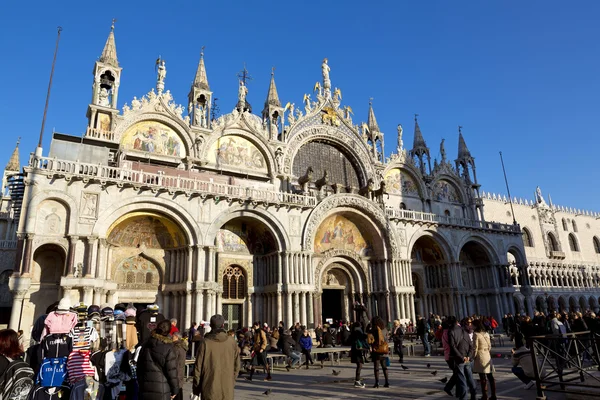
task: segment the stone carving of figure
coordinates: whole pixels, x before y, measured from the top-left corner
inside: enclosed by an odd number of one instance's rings
[[[539,204],[546,205],[546,203],[542,194],[541,190],[539,186],[537,186],[536,191],[536,202]]]
[[[303,100],[305,104],[305,111],[308,113],[311,109],[311,107],[310,94],[305,94]]]
[[[283,150],[280,148],[279,147],[276,151],[275,156],[277,166],[277,170],[280,171],[282,171],[283,167]]]
[[[103,87],[99,89],[101,90],[100,91],[98,97],[98,104],[102,106],[109,106],[109,94],[107,89]]]
[[[446,153],[444,145],[445,139],[442,139],[441,144],[440,142],[440,147],[441,161],[442,163],[446,161]]]
[[[288,122],[290,125],[294,123],[296,121],[296,117],[294,114],[295,108],[295,104],[293,103],[292,102],[289,106],[288,118]]]
[[[238,99],[238,103],[243,107],[245,107],[246,97],[248,93],[248,90],[243,81],[240,80],[239,82]]]
[[[96,194],[90,193],[85,193],[83,196],[84,205],[83,206],[82,215],[84,216],[95,217],[96,215],[96,208],[97,198]]]
[[[193,125],[197,126],[201,126],[202,122],[203,107],[199,104],[197,104],[194,111],[194,118]]]
[[[166,70],[165,60],[160,60],[160,62],[158,68],[158,76],[157,81],[160,83],[164,83],[167,71]]]
[[[402,137],[403,133],[403,129],[401,124],[398,124],[397,128],[398,136],[398,151],[400,152],[403,148],[403,142]]]
[[[330,69],[328,65],[328,60],[326,57],[323,61],[322,66],[323,86],[324,89],[326,90],[331,88],[331,84],[329,75]]]

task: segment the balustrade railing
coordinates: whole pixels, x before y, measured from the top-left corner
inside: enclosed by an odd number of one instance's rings
[[[13,249],[17,247],[17,240],[0,240],[0,249]]]
[[[86,131],[85,137],[90,138],[113,142],[116,138],[115,133],[112,131],[108,131],[96,128],[94,128],[88,127]]]
[[[477,229],[496,230],[514,232],[520,232],[520,227],[516,225],[461,218],[435,214],[411,210],[406,210],[387,207],[386,209],[386,213],[390,219],[408,220],[417,221],[429,222],[442,225],[446,225],[468,227]]]
[[[143,185],[159,189],[188,192],[200,193],[217,197],[233,198],[258,202],[291,204],[306,207],[314,207],[316,203],[316,197],[271,190],[225,184],[196,179],[177,176],[169,176],[161,174],[145,172],[141,170],[133,170],[97,164],[90,164],[73,161],[68,161],[44,157],[39,158],[31,157],[30,167],[50,172],[66,174],[119,183],[128,183],[134,185]]]

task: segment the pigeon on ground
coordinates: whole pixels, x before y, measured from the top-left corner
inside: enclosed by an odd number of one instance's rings
[[[449,378],[445,377],[441,379],[440,378],[440,382],[445,384],[446,382],[447,384],[448,379]]]
[[[332,370],[332,374],[335,376],[337,376],[342,372],[340,371]]]
[[[272,390],[271,389],[267,389],[269,390],[266,390],[263,394],[267,396],[269,396],[271,394]]]
[[[430,362],[429,364],[428,362],[426,366],[428,367],[426,368],[428,368],[432,367],[431,366]]]
[[[409,368],[401,364],[401,368],[404,370],[408,370]]]
[[[436,376],[438,371],[436,370],[432,372],[431,371],[431,375]]]

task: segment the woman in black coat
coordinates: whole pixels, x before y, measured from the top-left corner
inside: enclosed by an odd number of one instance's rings
[[[178,362],[177,351],[174,347],[173,342],[169,335],[171,324],[169,320],[163,320],[158,325],[156,329],[151,333],[151,337],[143,344],[137,364],[137,375],[139,387],[139,397],[145,400],[169,400],[178,394],[180,387],[177,370],[178,366]]]
[[[361,370],[364,362],[365,354],[368,350],[367,335],[363,332],[362,327],[360,322],[355,322],[353,325],[349,341],[351,345],[351,349],[350,354],[351,358],[351,362],[356,364],[355,380],[354,387],[360,388],[364,388],[365,386],[361,379]]]

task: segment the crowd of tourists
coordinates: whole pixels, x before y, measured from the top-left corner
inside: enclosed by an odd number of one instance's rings
[[[319,351],[314,354],[312,349],[342,347],[355,367],[354,388],[364,388],[363,365],[373,363],[374,389],[379,387],[383,374],[383,387],[390,387],[388,368],[396,355],[400,363],[404,362],[403,348],[406,340],[419,338],[423,344],[423,357],[432,357],[432,343],[437,342],[443,350],[444,359],[452,373],[451,379],[443,379],[445,393],[460,399],[476,399],[478,389],[473,375],[478,376],[483,400],[495,400],[497,396],[492,353],[492,335],[502,332],[515,342],[512,352],[512,371],[528,388],[533,385],[534,373],[531,352],[526,345],[531,337],[549,334],[560,335],[589,331],[600,333],[600,318],[590,311],[579,313],[536,312],[533,317],[505,315],[500,323],[490,316],[471,316],[458,321],[456,317],[430,314],[428,318],[418,316],[416,323],[395,321],[386,324],[379,316],[368,319],[364,310],[357,312],[357,322],[337,321],[310,330],[298,322],[287,328],[282,320],[277,326],[256,322],[249,328],[225,331],[225,319],[220,315],[215,315],[207,322],[195,323],[185,332],[179,331],[177,319],[166,319],[155,304],[139,311],[133,305],[118,304],[113,307],[79,304],[73,305],[66,297],[51,306],[35,322],[31,330],[31,341],[25,347],[23,331],[0,330],[0,399],[15,400],[49,400],[80,399],[99,400],[132,399],[157,400],[183,399],[186,366],[193,370],[192,394],[203,399],[233,399],[235,382],[241,376],[251,382],[257,374],[264,374],[264,381],[272,380],[273,357],[269,353],[283,354],[286,371],[303,367],[322,368],[335,351]]]

